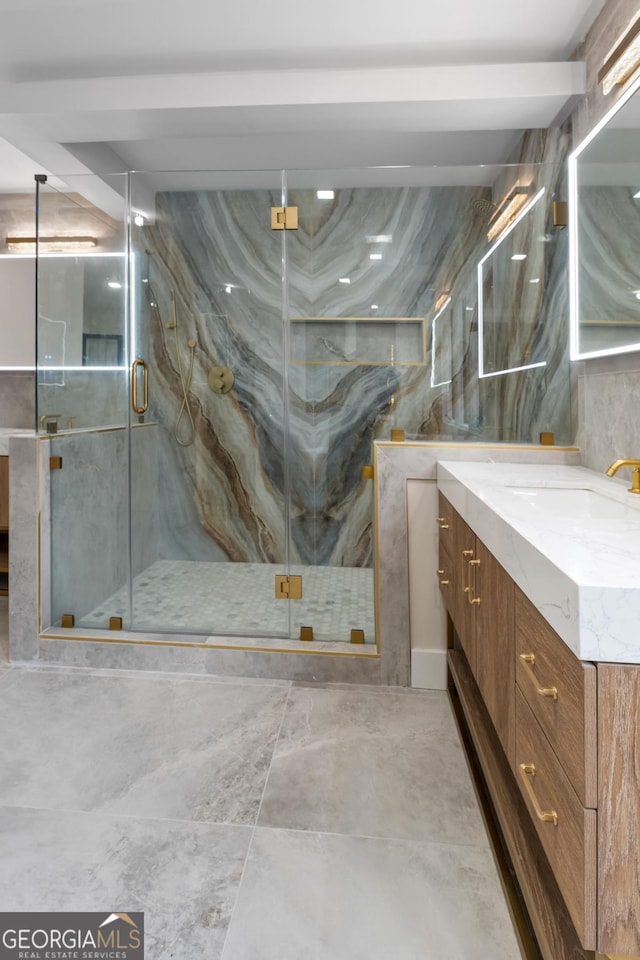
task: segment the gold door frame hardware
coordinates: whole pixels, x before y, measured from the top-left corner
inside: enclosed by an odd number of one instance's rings
[[[390,432],[390,438],[391,442],[405,442],[405,430],[402,428],[392,428]]]
[[[123,622],[122,617],[114,616],[115,617],[110,617],[109,622],[109,630],[116,631],[122,630]]]
[[[271,230],[298,230],[298,207],[291,206],[285,207],[271,207]]]
[[[58,470],[62,469],[63,462],[63,458],[60,456],[51,456],[49,459],[49,466],[50,470]]]
[[[555,810],[546,811],[542,809],[536,796],[529,778],[535,776],[536,772],[536,766],[532,763],[519,763],[519,769],[520,775],[524,784],[526,791],[533,806],[538,819],[544,822],[549,822],[556,826],[558,825],[558,816]]]
[[[309,626],[300,626],[300,632],[299,639],[306,642],[313,641],[314,637],[313,632],[313,627]]]
[[[146,363],[142,358],[138,358],[132,362],[131,373],[131,401],[133,411],[138,415],[144,414],[148,408],[148,368]],[[141,405],[138,400],[138,369],[142,367],[143,377],[143,401]]]
[[[361,467],[361,479],[365,481],[368,480],[372,480],[374,477],[374,470],[373,465],[368,464]]]
[[[350,642],[353,644],[365,644],[365,633],[363,629],[359,629],[351,629],[350,634]]]
[[[526,653],[518,655],[522,663],[524,668],[532,682],[538,694],[544,697],[558,700],[558,688],[554,686],[546,688],[540,687],[537,679],[532,669],[536,662],[536,658],[534,653]]]
[[[294,600],[302,599],[302,576],[296,575],[275,575],[275,599]]]
[[[63,614],[61,617],[61,627],[66,629],[69,628],[73,628],[75,624],[75,616],[72,614]]]
[[[228,366],[220,365],[216,365],[210,371],[208,375],[207,381],[210,388],[216,395],[223,395],[229,393],[233,387],[235,380],[234,374]]]

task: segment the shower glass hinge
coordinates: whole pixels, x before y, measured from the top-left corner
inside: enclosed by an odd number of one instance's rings
[[[302,577],[293,575],[292,576],[280,575],[275,575],[275,599],[293,600],[302,599]]]
[[[289,207],[271,207],[271,226],[272,230],[298,230],[298,208],[294,206]]]

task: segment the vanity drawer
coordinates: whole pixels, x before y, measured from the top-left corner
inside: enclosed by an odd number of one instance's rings
[[[584,808],[520,690],[516,688],[516,756],[515,771],[517,782],[581,942],[586,949],[595,949],[596,934],[596,811]],[[556,822],[541,817],[550,817],[555,814]]]
[[[533,605],[520,590],[516,588],[516,639],[515,668],[517,685],[547,737],[583,805],[589,807],[597,807],[597,723],[596,700],[596,668],[577,659]]]

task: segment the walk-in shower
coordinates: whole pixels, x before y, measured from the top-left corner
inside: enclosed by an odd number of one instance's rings
[[[514,376],[478,381],[478,260],[488,251],[487,222],[495,208],[495,179],[509,173],[467,169],[452,186],[450,173],[427,170],[142,173],[102,178],[66,178],[64,192],[49,183],[39,185],[38,317],[41,346],[38,358],[38,413],[59,413],[60,430],[49,437],[49,453],[63,467],[51,471],[46,565],[51,579],[49,623],[88,631],[120,628],[150,639],[256,647],[375,652],[377,588],[373,442],[402,429],[410,439],[517,441],[533,439],[539,423],[555,429],[558,440],[569,439],[570,421],[564,347],[555,342],[550,320],[559,301],[539,299],[527,349],[545,349],[546,365]],[[46,253],[44,238],[83,215],[82,236],[95,237],[95,248],[52,257]],[[499,289],[484,315],[498,333],[509,329]],[[529,260],[552,270],[561,242],[555,236]],[[557,175],[557,162],[535,165],[536,181],[550,183]],[[295,230],[282,223],[293,208],[298,213]],[[65,324],[63,337],[48,332],[56,322]]]

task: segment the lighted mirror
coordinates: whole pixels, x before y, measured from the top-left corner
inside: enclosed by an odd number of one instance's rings
[[[569,157],[570,223],[570,274],[571,356],[573,360],[640,350],[640,105],[639,78]]]
[[[501,231],[498,219],[496,233],[488,236],[494,241],[477,265],[478,296],[478,366],[481,379],[547,365],[542,353],[540,325],[543,312],[541,308],[546,288],[546,228],[547,206],[545,202],[546,191],[544,187],[536,190],[534,184],[525,184],[513,196],[522,198],[520,209],[514,219],[505,221]]]

